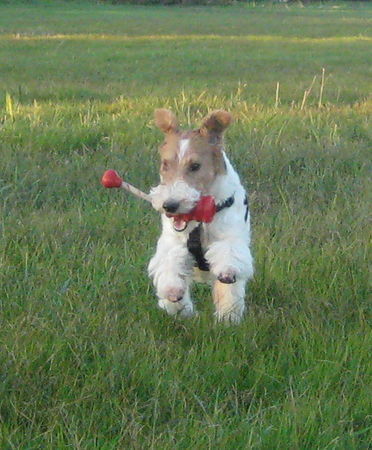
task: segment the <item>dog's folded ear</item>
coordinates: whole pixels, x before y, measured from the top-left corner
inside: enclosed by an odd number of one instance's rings
[[[178,131],[178,127],[179,127],[178,121],[174,113],[169,110],[165,109],[156,109],[154,115],[155,123],[157,127],[161,129],[164,133],[174,133]]]
[[[216,110],[211,112],[208,116],[204,118],[200,129],[200,133],[205,136],[208,135],[222,135],[226,128],[231,124],[233,120],[232,116],[229,112],[222,110]]]

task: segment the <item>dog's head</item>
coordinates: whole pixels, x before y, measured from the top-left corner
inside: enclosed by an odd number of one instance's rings
[[[163,131],[165,138],[159,150],[161,159],[160,174],[161,184],[151,191],[153,206],[160,211],[166,213],[169,217],[190,212],[195,206],[201,195],[207,195],[217,176],[226,173],[226,168],[223,153],[223,133],[233,120],[231,114],[222,110],[213,111],[203,120],[200,128],[195,130],[187,131],[180,130],[177,118],[171,111],[164,109],[157,109],[155,113],[155,123]],[[174,222],[175,229],[182,228],[183,224],[178,224]]]

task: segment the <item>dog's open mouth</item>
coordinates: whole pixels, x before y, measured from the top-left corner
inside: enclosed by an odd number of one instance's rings
[[[167,217],[172,218],[173,222],[173,227],[175,231],[180,232],[184,231],[187,228],[188,222],[182,219],[182,216],[178,215],[166,214]]]

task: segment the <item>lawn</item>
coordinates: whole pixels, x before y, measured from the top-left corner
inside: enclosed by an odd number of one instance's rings
[[[371,334],[368,268],[371,246],[370,215],[371,85],[372,5],[367,3],[325,3],[306,7],[262,4],[225,7],[145,7],[42,1],[0,3],[0,385],[0,448],[43,448],[266,449],[366,449],[371,443]],[[103,190],[98,181],[105,168],[114,168],[144,191],[157,183],[158,145],[162,136],[151,121],[154,108],[166,106],[178,114],[184,127],[195,126],[210,109],[225,108],[233,112],[236,121],[225,137],[228,151],[250,193],[256,273],[247,294],[248,312],[240,327],[214,324],[209,288],[197,285],[194,295],[200,316],[188,321],[173,320],[159,311],[145,270],[160,230],[158,215],[144,203],[122,192]]]

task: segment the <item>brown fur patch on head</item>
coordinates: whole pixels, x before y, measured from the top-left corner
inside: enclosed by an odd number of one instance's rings
[[[226,169],[221,147],[210,143],[207,138],[201,135],[199,131],[195,131],[189,138],[189,144],[188,149],[179,163],[183,178],[188,184],[204,194],[208,193],[209,189],[217,176],[225,173]]]
[[[171,134],[167,134],[165,137],[164,141],[160,147],[159,149],[161,156],[162,159],[177,159],[178,149],[179,151],[180,134],[178,133],[173,133]]]
[[[222,136],[227,127],[231,124],[232,120],[232,116],[229,112],[222,110],[216,110],[211,112],[208,116],[204,118],[202,125],[199,132],[203,135],[216,136]]]
[[[178,131],[178,121],[175,115],[170,110],[164,109],[156,109],[154,115],[155,123],[157,127],[161,129],[164,133],[174,133]]]
[[[162,182],[169,185],[177,180],[182,180],[199,191],[203,194],[207,194],[216,177],[226,172],[226,168],[223,153],[223,145],[222,136],[224,131],[232,121],[231,114],[221,110],[213,112],[205,118],[200,129],[191,131],[179,131],[178,126],[178,122],[174,114],[167,110],[157,110],[155,113],[155,120],[158,127],[164,131],[165,135],[165,142],[160,146],[161,164],[160,171]],[[187,148],[180,148],[187,144]]]

